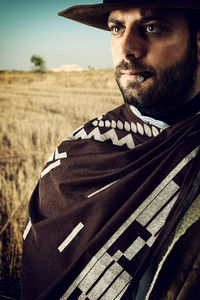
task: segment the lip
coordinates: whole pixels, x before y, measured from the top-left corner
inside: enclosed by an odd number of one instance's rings
[[[128,71],[124,71],[120,74],[123,76],[130,79],[136,79],[139,74],[140,73],[142,72]]]
[[[122,71],[121,74],[124,75],[135,75],[140,73],[142,72],[136,71]]]
[[[138,75],[142,75],[142,76],[144,75],[145,76],[145,80],[153,76],[154,75],[150,72],[146,71],[136,71],[126,70],[128,71],[123,71],[122,70],[121,75],[127,79],[134,80],[136,80]]]

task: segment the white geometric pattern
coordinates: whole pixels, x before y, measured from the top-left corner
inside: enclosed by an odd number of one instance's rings
[[[141,133],[139,134],[144,135],[144,130],[143,126],[139,123],[137,121],[137,127],[138,133]]]
[[[125,120],[124,127],[127,132],[130,132],[131,128],[130,129],[130,124],[126,121]]]
[[[31,220],[29,217],[29,221],[24,231],[23,235],[23,239],[25,240],[30,230],[32,225]]]
[[[102,191],[103,191],[114,184],[120,180],[118,179],[119,180],[114,180],[116,181],[109,183],[111,184],[106,184],[108,185],[104,186],[98,190],[94,192],[87,196],[89,198],[101,192]]]
[[[54,162],[53,162],[46,167],[41,173],[41,178],[48,173],[53,169],[57,167],[61,164],[61,159],[66,158],[67,158],[67,152],[64,152],[60,153],[59,154],[58,149],[57,147],[53,153],[52,153],[47,161],[48,162],[50,162],[54,160]]]
[[[137,254],[137,249],[141,250],[146,243],[151,247],[155,241],[157,236],[156,232],[162,227],[177,197],[178,187],[173,179],[176,175],[191,159],[195,157],[199,149],[199,146],[190,153],[171,171],[145,200],[141,204],[119,227],[91,259],[85,267],[76,278],[59,300],[64,300],[72,294],[77,287],[81,290],[82,293],[79,299],[85,299],[86,293],[88,299],[94,300],[99,299],[101,292],[106,291],[102,298],[103,299],[119,299],[118,296],[127,286],[132,278],[131,275],[124,270],[121,274],[119,271],[121,265],[118,261],[122,255],[131,259]],[[134,246],[134,242],[126,249],[124,253],[118,248],[114,255],[110,255],[108,251],[117,241],[134,222],[138,222],[145,225],[146,229],[152,234],[150,239],[145,242],[141,238],[136,241]],[[113,273],[119,274],[115,281],[114,274],[112,277],[113,283],[105,281],[101,280],[103,272],[109,274],[108,271],[112,270],[111,267],[115,269]],[[154,205],[153,217],[151,213],[152,209],[149,209],[152,204]],[[163,193],[167,195],[166,199],[162,198]],[[113,296],[113,292],[117,292],[115,296]],[[135,245],[139,248],[135,249]],[[160,208],[165,208],[161,210]]]
[[[124,123],[120,120],[114,121],[115,120],[110,121],[108,120],[104,120],[100,119],[100,120],[97,119],[92,122],[93,126],[98,127],[103,127],[110,128],[110,127],[114,129],[117,128],[120,130],[124,130],[128,132],[132,131],[133,133],[137,133],[137,132],[142,135],[146,134],[149,137],[156,136],[163,130],[157,129],[155,126],[147,125],[145,122],[143,126],[142,124],[138,122],[136,123],[132,122],[129,124],[126,120]]]
[[[159,133],[158,129],[156,127],[152,126],[152,132],[154,137],[156,137]]]
[[[125,145],[128,147],[126,148],[132,149],[135,147],[135,143],[134,143],[132,135],[130,133],[124,137],[120,139],[118,137],[114,129],[111,129],[106,132],[102,134],[101,133],[98,127],[94,128],[88,135],[83,127],[77,134],[74,135],[73,139],[76,139],[74,140],[81,138],[81,139],[85,139],[89,138],[94,137],[95,140],[103,142],[110,139],[112,140],[112,144],[114,145],[121,146]]]
[[[72,231],[67,237],[61,244],[58,248],[58,249],[61,253],[77,235],[82,229],[84,226],[82,222],[80,222]]]
[[[144,124],[144,132],[145,132],[147,136],[151,137],[152,135],[152,133],[150,127],[146,124]]]

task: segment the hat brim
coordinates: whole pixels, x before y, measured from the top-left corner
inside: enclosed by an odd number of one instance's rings
[[[174,3],[169,3],[169,0],[163,1],[153,0],[155,1],[136,0],[135,1],[131,1],[120,3],[98,4],[88,5],[78,5],[70,7],[64,10],[59,12],[58,15],[90,26],[105,30],[108,30],[107,21],[108,13],[114,10],[129,8],[169,8],[190,9],[194,9],[192,10],[200,9],[200,0],[189,0],[184,1],[176,0],[172,2]]]

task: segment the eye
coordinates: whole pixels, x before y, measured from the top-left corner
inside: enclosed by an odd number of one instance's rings
[[[123,28],[119,26],[115,25],[111,26],[110,25],[110,30],[113,35],[117,35],[122,33],[123,32]]]
[[[152,24],[150,25],[146,25],[145,27],[145,31],[148,33],[160,33],[162,29],[161,27],[157,25]]]

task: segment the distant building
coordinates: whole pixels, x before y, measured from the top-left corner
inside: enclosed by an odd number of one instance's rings
[[[50,71],[56,72],[60,72],[65,71],[63,72],[78,71],[82,71],[85,69],[83,68],[82,68],[75,64],[64,64],[59,67],[61,68],[55,68]]]

